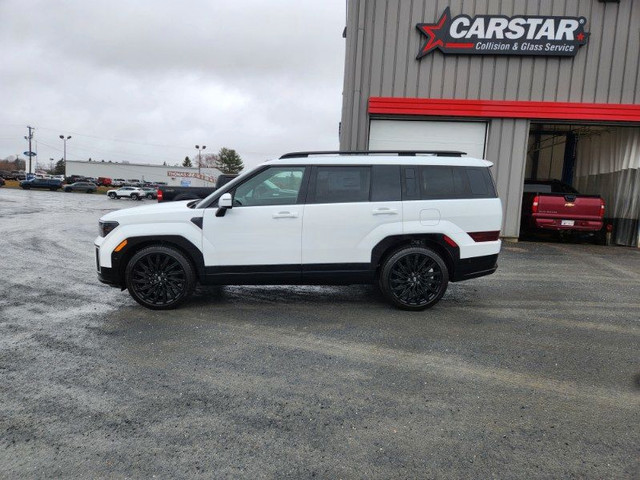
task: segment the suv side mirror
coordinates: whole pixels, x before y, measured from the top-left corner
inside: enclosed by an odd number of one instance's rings
[[[218,205],[221,208],[232,208],[233,198],[232,200],[232,195],[229,193],[225,193],[219,198]]]
[[[218,200],[218,209],[216,213],[216,217],[221,217],[225,215],[227,209],[231,209],[233,204],[233,199],[231,193],[223,193]]]

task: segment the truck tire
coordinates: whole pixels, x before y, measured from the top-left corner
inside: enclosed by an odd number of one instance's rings
[[[441,299],[447,289],[449,278],[449,273],[445,263],[438,253],[428,248],[416,246],[402,248],[393,253],[386,259],[381,267],[379,275],[379,286],[386,299],[393,305],[401,309],[417,311],[432,307]]]
[[[125,270],[125,282],[130,294],[140,305],[153,310],[166,310],[176,308],[191,296],[196,286],[196,274],[193,265],[183,253],[173,247],[158,245],[154,245],[139,250],[129,261]]]

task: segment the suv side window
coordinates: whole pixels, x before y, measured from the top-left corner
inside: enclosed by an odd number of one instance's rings
[[[438,199],[455,198],[462,199],[485,198],[496,198],[496,194],[494,186],[487,168],[479,167],[433,166],[423,166],[421,169],[421,181],[420,183],[422,199]]]
[[[401,201],[401,188],[400,165],[376,165],[372,167],[372,185],[371,202],[388,201]]]
[[[314,192],[313,199],[313,203],[341,203],[368,202],[369,200],[371,177],[371,167],[349,166],[320,166],[316,168],[316,173],[312,186]]]
[[[240,185],[236,187],[234,194],[234,206],[258,206],[281,205],[289,205],[297,203],[305,168],[304,166],[293,166],[291,167],[271,167],[250,178]]]

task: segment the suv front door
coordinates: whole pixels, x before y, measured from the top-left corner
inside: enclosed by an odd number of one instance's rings
[[[233,197],[233,207],[227,210],[224,216],[216,216],[217,206],[206,209],[203,220],[203,253],[208,275],[225,275],[227,280],[237,278],[241,284],[243,275],[255,279],[280,274],[280,281],[299,282],[301,266],[301,244],[304,188],[307,168],[303,166],[269,166],[238,185],[230,192]]]

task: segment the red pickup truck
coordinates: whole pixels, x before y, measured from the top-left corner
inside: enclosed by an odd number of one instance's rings
[[[522,208],[521,229],[524,233],[531,233],[539,229],[563,232],[581,232],[597,234],[603,232],[603,221],[605,209],[605,202],[599,195],[581,195],[572,187],[558,180],[539,181],[535,180],[525,180]]]

